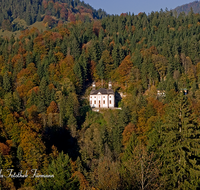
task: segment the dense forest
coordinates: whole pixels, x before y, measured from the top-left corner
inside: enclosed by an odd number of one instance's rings
[[[85,4],[83,1],[77,0],[19,0],[21,1],[15,0],[0,0],[0,28],[11,31],[22,30],[26,29],[26,27],[36,22],[43,21],[49,27],[55,27],[59,23],[68,22],[72,22],[78,20],[85,22],[95,19],[100,19],[106,16],[106,12],[101,9],[97,10],[93,9],[89,4]]]
[[[7,169],[13,169],[16,173],[28,171],[29,176],[33,175],[31,169],[37,169],[38,175],[54,175],[54,178],[30,177],[20,178],[8,177],[0,178],[0,185],[2,189],[49,189],[89,189],[93,190],[156,189],[200,189],[200,115],[200,54],[200,14],[194,14],[191,10],[189,14],[180,13],[178,17],[174,17],[172,11],[160,11],[149,14],[141,13],[137,15],[123,14],[119,16],[109,15],[101,20],[91,19],[85,22],[80,19],[57,24],[53,29],[42,32],[35,28],[28,30],[23,30],[19,39],[13,36],[9,39],[0,37],[0,163],[1,175],[8,176]],[[93,80],[96,81],[97,87],[107,87],[108,81],[112,81],[114,92],[118,93],[122,92],[124,96],[118,104],[122,109],[118,110],[105,109],[98,113],[92,111],[89,105],[88,98]],[[162,96],[157,95],[157,90],[163,92]]]

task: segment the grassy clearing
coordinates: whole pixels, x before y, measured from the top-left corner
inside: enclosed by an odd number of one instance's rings
[[[9,38],[13,35],[15,37],[19,38],[20,34],[21,36],[21,31],[17,31],[13,32],[5,30],[0,29],[0,35],[1,37],[5,37]]]
[[[27,26],[25,21],[21,19],[15,19],[13,22],[17,23],[16,22],[20,25],[25,27],[23,28],[29,29],[29,30],[34,27],[38,29],[41,32],[46,30],[46,27],[45,27],[43,22],[36,22],[33,24],[29,26]],[[5,37],[9,38],[13,35],[14,37],[19,38],[20,34],[21,36],[21,31],[19,30],[20,31],[16,31],[14,32],[0,29],[0,35],[1,37]]]
[[[36,28],[41,32],[46,30],[46,27],[45,27],[43,22],[35,22],[34,24],[29,26],[28,28],[30,29],[34,27]]]

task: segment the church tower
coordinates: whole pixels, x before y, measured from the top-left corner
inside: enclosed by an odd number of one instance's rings
[[[94,81],[92,85],[92,90],[95,90],[96,89],[96,85]]]
[[[108,88],[111,89],[112,89],[112,83],[110,81],[108,84]]]

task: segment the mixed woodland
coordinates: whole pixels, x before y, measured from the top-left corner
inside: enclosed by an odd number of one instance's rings
[[[43,175],[54,175],[54,178],[0,178],[0,188],[5,189],[35,189],[39,190],[60,189],[122,190],[139,189],[200,189],[200,44],[200,14],[196,14],[191,11],[187,14],[181,13],[176,18],[171,11],[161,11],[146,15],[145,13],[135,14],[107,15],[101,19],[93,18],[81,20],[78,16],[65,22],[59,22],[51,29],[41,32],[36,28],[22,30],[19,39],[13,36],[10,38],[0,37],[0,167],[3,175],[8,175],[6,170],[11,168],[18,172],[27,170],[31,176],[31,169],[37,169],[37,173]],[[115,105],[123,108],[119,110],[102,110],[98,113],[91,110],[88,100],[92,81],[96,81],[97,88],[103,87],[107,88],[107,83],[111,80],[115,94],[123,94],[122,99]],[[55,16],[55,12],[41,8],[40,11],[49,11],[49,17]],[[10,13],[20,16],[21,10],[17,13],[12,9]],[[158,96],[157,90],[164,92],[163,96]],[[11,5],[22,2],[12,0]],[[40,0],[32,2],[40,4]],[[47,7],[52,5],[50,0]],[[6,6],[7,1],[2,1]],[[58,0],[58,4],[63,2]],[[187,93],[182,92],[186,89]]]
[[[92,19],[100,19],[107,16],[106,12],[101,9],[97,10],[93,9],[90,5],[83,2],[79,0],[25,0],[0,0],[0,28],[4,30],[12,31],[23,30],[29,26],[37,22],[43,21],[46,25],[46,27],[50,28],[54,27],[59,23],[76,21],[77,19],[83,21],[88,21]]]

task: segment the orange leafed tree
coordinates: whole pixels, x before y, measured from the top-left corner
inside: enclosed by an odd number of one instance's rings
[[[12,63],[14,66],[15,67],[19,67],[20,61],[24,62],[23,61],[23,56],[20,54],[15,55],[12,59]]]
[[[77,177],[79,179],[80,185],[79,189],[82,190],[90,189],[89,188],[89,183],[86,179],[84,175],[80,172],[79,171],[75,171],[73,175],[71,176],[73,177]]]
[[[157,55],[153,54],[152,56],[152,60],[155,65],[156,69],[158,72],[160,76],[160,78],[161,82],[164,77],[166,73],[168,61],[167,60],[163,55],[159,55],[159,54]]]
[[[1,70],[4,64],[4,60],[5,61],[3,56],[1,54],[0,59],[0,68]]]
[[[70,12],[69,17],[70,22],[75,23],[76,19],[76,18],[72,12],[71,14]]]
[[[22,97],[26,97],[29,91],[30,90],[35,86],[33,82],[31,81],[27,81],[26,84],[22,84],[22,85],[17,87],[17,90],[21,98]]]
[[[123,138],[123,144],[126,148],[126,144],[127,145],[129,140],[131,136],[134,131],[135,129],[136,131],[135,125],[131,123],[129,123],[125,128],[122,134]]]
[[[66,20],[68,19],[68,14],[67,10],[63,7],[60,11],[60,17]]]
[[[39,87],[37,86],[35,87],[34,87],[30,90],[28,91],[27,96],[30,96],[33,90],[37,95],[39,91]]]
[[[74,66],[74,60],[72,56],[71,55],[67,55],[64,60],[61,60],[59,66],[60,64],[60,72],[63,76],[63,78],[69,78],[74,84],[76,80],[76,78],[73,70]]]
[[[95,20],[93,24],[93,31],[98,37],[100,29],[102,28],[101,23],[100,21]]]
[[[42,35],[40,33],[34,40],[34,44],[33,49],[34,51],[39,53],[42,54],[46,54],[47,52],[47,48],[45,47],[45,43]]]
[[[129,75],[130,72],[132,67],[133,67],[133,64],[131,60],[129,59],[131,59],[130,55],[126,56],[125,58],[120,65],[118,69],[118,70],[120,77],[121,82],[125,82],[129,80],[130,76]]]
[[[42,164],[45,148],[45,146],[42,141],[42,140],[36,132],[32,131],[29,127],[25,127],[21,133],[20,135],[21,141],[19,145],[19,147],[21,147],[23,151],[23,159],[24,163],[23,165],[27,167],[37,168],[39,169]]]
[[[19,73],[18,72],[17,79],[20,79],[18,80],[19,82],[21,78],[23,78],[22,81],[24,81],[24,77],[26,79],[31,79],[36,72],[37,72],[37,68],[36,68],[34,63],[30,63],[26,69],[22,69]]]
[[[38,116],[37,115],[37,119],[36,122],[32,121],[29,121],[27,125],[30,129],[38,133],[39,134],[40,133],[42,129],[42,125],[40,124],[40,120]]]
[[[95,169],[94,174],[93,173],[96,182],[97,182],[95,186],[99,189],[109,190],[112,189],[117,189],[120,183],[120,177],[118,167],[118,163],[110,160],[109,158],[105,157],[99,162],[99,163],[97,168]]]
[[[148,49],[143,49],[141,52],[144,57],[148,59],[151,58],[152,54],[158,55],[156,54],[158,54],[157,50],[155,46],[152,46]]]
[[[51,80],[56,81],[60,81],[60,68],[58,64],[51,63],[53,64],[50,64],[48,69],[49,73],[49,76]]]
[[[157,113],[158,114],[161,116],[164,115],[164,107],[163,103],[158,100],[154,98],[150,97],[149,99],[148,97],[148,102],[153,104],[153,106]]]
[[[50,16],[48,15],[46,15],[43,20],[44,23],[48,23],[48,26],[53,26],[51,25],[55,24],[56,21]]]
[[[98,78],[97,74],[96,65],[95,61],[91,60],[90,65],[90,73],[93,80],[94,80]]]
[[[3,143],[0,143],[0,153],[3,155],[9,155],[10,149],[10,147]]]
[[[28,114],[28,119],[31,120],[37,121],[38,119],[38,117],[37,106],[33,105],[29,108],[27,108]]]
[[[58,109],[57,105],[53,100],[50,104],[50,105],[47,109],[47,114],[52,113],[58,113]]]
[[[146,143],[147,138],[146,136],[146,132],[149,130],[147,122],[147,118],[145,117],[146,113],[146,111],[145,107],[144,107],[140,109],[138,113],[138,120],[136,129],[136,133],[139,135],[138,138],[138,139],[144,143]]]
[[[55,53],[55,55],[58,60],[59,61],[63,59],[64,59],[64,57],[63,53],[59,52]],[[57,47],[56,46],[56,48],[57,48]]]

